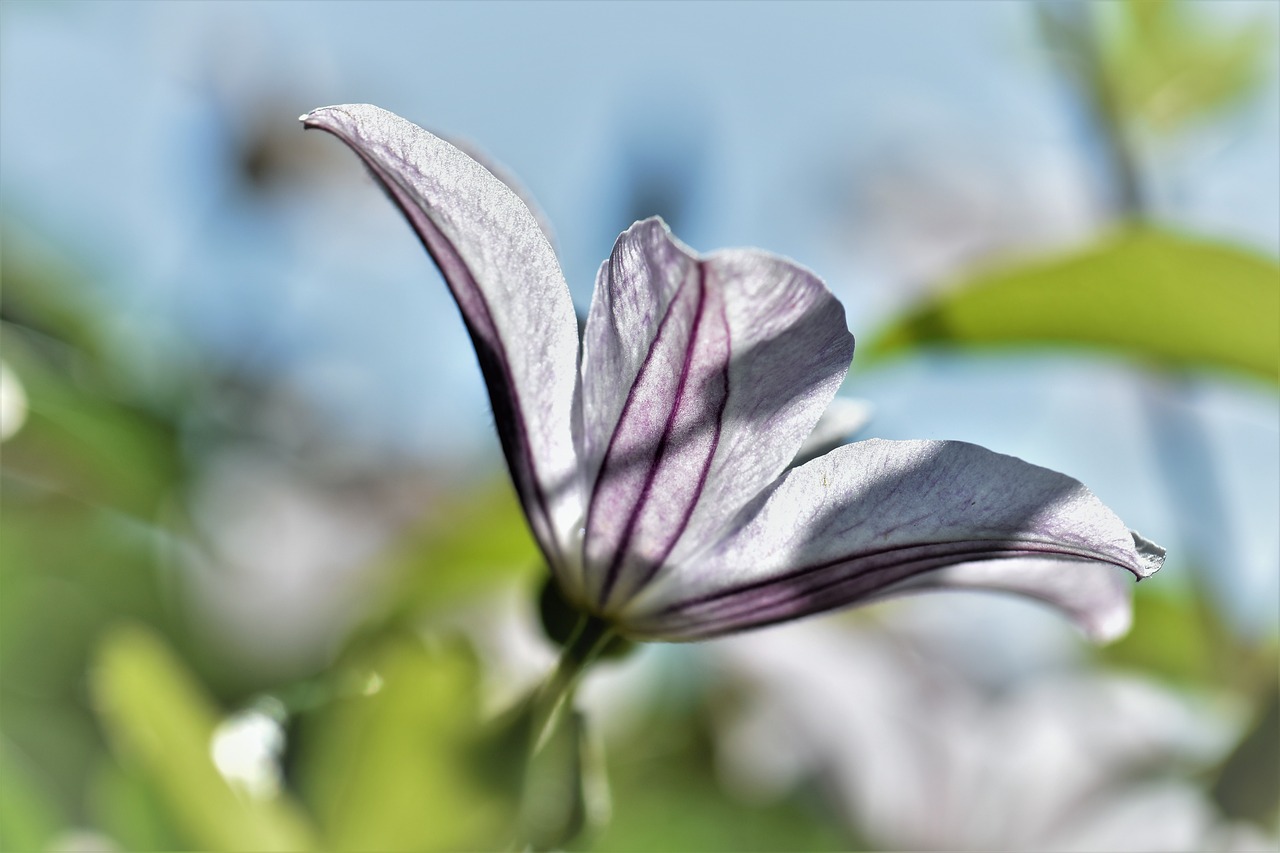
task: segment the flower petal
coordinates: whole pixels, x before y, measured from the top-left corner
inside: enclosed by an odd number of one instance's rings
[[[616,617],[624,633],[640,638],[685,640],[723,634],[825,611],[908,589],[914,577],[918,586],[944,584],[996,586],[1062,604],[1087,630],[1106,635],[1121,625],[1114,611],[1124,605],[1091,573],[1081,577],[1088,589],[1074,589],[1070,573],[1082,562],[1120,566],[1142,579],[1160,567],[1164,551],[1128,531],[1120,520],[1079,482],[1055,472],[963,442],[869,440],[844,446],[787,474],[742,527],[710,551],[669,571]],[[1020,575],[1010,573],[1041,558],[1050,560],[1063,578],[1045,566]],[[1094,594],[1099,613],[1080,613],[1080,601]],[[989,567],[993,561],[1013,558],[1008,571]],[[952,574],[926,574],[954,566]]]
[[[1001,559],[956,564],[917,575],[874,595],[875,600],[913,593],[944,589],[957,590],[970,589],[1014,593],[1053,605],[1069,618],[1094,642],[1103,643],[1119,638],[1129,631],[1132,621],[1130,582],[1125,572],[1108,563],[1075,559],[1058,560],[1042,557],[1007,557]]]
[[[871,421],[873,408],[869,402],[850,398],[836,397],[831,402],[797,452],[789,467],[797,467],[821,456],[848,442]]]
[[[320,108],[302,117],[305,127],[328,131],[353,148],[403,213],[442,272],[471,335],[488,388],[500,439],[517,489],[534,532],[552,565],[557,565],[565,548],[562,532],[575,529],[581,508],[576,486],[571,421],[576,382],[577,330],[571,299],[558,262],[534,215],[515,193],[487,169],[451,145],[398,116],[368,104]]]
[[[852,356],[853,340],[845,325],[843,309],[817,277],[787,260],[758,251],[729,250],[701,258],[676,241],[659,218],[639,222],[622,235],[601,271],[585,331],[582,368],[583,424],[578,440],[589,504],[583,549],[588,597],[604,611],[635,593],[671,558],[686,550],[699,550],[719,538],[726,523],[786,467],[839,386]]]

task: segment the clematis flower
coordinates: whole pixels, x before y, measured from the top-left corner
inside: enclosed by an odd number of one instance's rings
[[[451,289],[476,349],[504,453],[529,524],[565,600],[613,632],[635,639],[681,641],[722,635],[899,594],[943,587],[1013,591],[1057,605],[1097,639],[1126,631],[1130,607],[1119,567],[1142,579],[1160,568],[1164,551],[1133,533],[1079,481],[964,442],[867,440],[840,446],[812,459],[796,458],[844,379],[855,348],[841,305],[816,275],[786,258],[750,248],[699,255],[678,241],[659,218],[638,222],[621,235],[600,270],[581,342],[570,294],[554,252],[527,203],[490,170],[433,134],[375,106],[352,105],[321,108],[302,117],[305,126],[331,132],[356,152],[412,226]]]

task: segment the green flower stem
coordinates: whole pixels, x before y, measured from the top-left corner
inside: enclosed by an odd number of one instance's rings
[[[594,617],[583,616],[572,631],[555,669],[531,700],[523,792],[518,823],[518,839],[525,850],[559,850],[581,832],[587,819],[583,790],[583,774],[581,748],[584,721],[572,708],[575,690],[583,672],[614,637],[613,625]]]
[[[530,731],[530,755],[535,754],[546,741],[566,707],[570,705],[579,680],[587,667],[614,636],[615,630],[612,624],[593,616],[583,615],[564,647],[558,663],[550,678],[543,684],[534,700],[533,721]]]

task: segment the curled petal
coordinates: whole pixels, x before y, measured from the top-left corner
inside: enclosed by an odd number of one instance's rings
[[[601,271],[586,328],[582,371],[583,417],[579,443],[589,504],[584,545],[585,586],[596,608],[609,611],[649,582],[665,564],[718,539],[727,523],[786,467],[841,383],[854,350],[841,306],[817,277],[786,259],[758,251],[729,250],[701,258],[676,241],[659,219],[641,221],[624,233]]]
[[[1077,559],[1028,558],[1006,557],[1001,559],[957,564],[916,575],[873,596],[876,600],[924,591],[969,589],[1013,593],[1051,605],[1063,613],[1094,642],[1103,643],[1119,638],[1129,631],[1132,621],[1130,580],[1126,572],[1107,563]]]
[[[567,547],[558,532],[574,529],[581,508],[576,487],[571,421],[576,381],[577,334],[572,302],[556,257],[533,214],[515,193],[488,170],[450,144],[396,115],[367,104],[321,108],[301,117],[306,127],[329,131],[354,150],[402,212],[441,271],[459,307],[474,344],[490,396],[497,427],[509,468],[534,532],[552,565],[558,565]]]
[[[996,587],[1031,595],[1063,606],[1087,631],[1106,637],[1124,624],[1116,609],[1128,607],[1122,588],[1099,582],[1093,570],[1074,579],[1070,572],[1088,564],[1119,566],[1141,579],[1159,569],[1164,551],[1131,533],[1118,518],[1081,484],[1064,475],[963,442],[869,440],[847,445],[788,473],[762,501],[751,519],[709,551],[675,567],[634,600],[618,620],[626,632],[638,638],[693,639],[733,632],[846,606],[917,587],[946,584]]]

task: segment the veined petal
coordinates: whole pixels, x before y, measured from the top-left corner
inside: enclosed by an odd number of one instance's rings
[[[597,608],[607,611],[639,590],[669,561],[717,540],[728,521],[786,467],[840,385],[852,356],[853,340],[845,325],[843,309],[817,277],[784,258],[753,250],[728,250],[701,258],[676,241],[659,219],[636,223],[620,237],[609,261],[602,267],[586,328],[582,371],[583,425],[578,440],[589,504],[584,545],[585,588]]]
[[[567,532],[575,529],[582,509],[577,489],[571,420],[576,381],[577,327],[571,299],[556,257],[533,214],[514,192],[487,169],[442,139],[391,113],[368,104],[320,108],[302,117],[305,127],[329,131],[353,149],[403,213],[442,272],[471,335],[488,389],[501,442],[514,482],[536,536],[552,566],[561,565]]]
[[[1120,520],[1079,482],[1055,472],[963,442],[869,440],[845,446],[788,473],[741,528],[695,560],[676,566],[636,598],[617,619],[626,634],[640,638],[685,640],[724,634],[833,609],[906,589],[914,577],[920,585],[947,583],[947,574],[926,574],[955,566],[951,579],[958,585],[986,585],[1028,594],[1062,605],[1095,634],[1113,633],[1118,624],[1115,609],[1124,605],[1091,573],[1080,578],[1099,599],[1099,614],[1082,614],[1069,575],[1081,562],[1122,567],[1141,579],[1159,569],[1164,551],[1131,533]],[[1041,558],[1051,561],[1063,577],[1044,566],[1015,577],[1011,572]],[[1004,571],[976,566],[1005,559],[1017,560]]]

